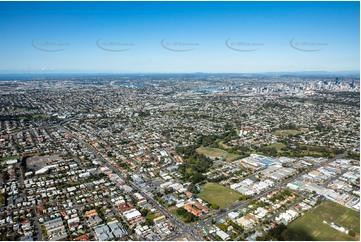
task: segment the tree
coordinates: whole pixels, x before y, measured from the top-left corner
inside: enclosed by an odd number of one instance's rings
[[[355,237],[356,235],[355,231],[351,230],[350,229],[348,233],[351,237]]]
[[[192,182],[188,187],[188,189],[186,189],[190,192],[196,194],[200,192],[196,189],[196,187]]]
[[[197,146],[186,146],[188,147],[183,147],[177,148],[177,153],[182,154],[182,155],[184,162],[179,167],[179,171],[182,176],[184,180],[189,181],[193,183],[197,183],[203,180],[204,178],[202,174],[203,173],[207,172],[209,168],[213,165],[213,161],[205,156],[201,154],[199,154],[196,150]]]
[[[140,211],[142,216],[145,217],[147,216],[149,211],[147,209],[143,209]]]
[[[167,195],[175,191],[174,190],[174,189],[170,187],[166,187],[168,188],[165,188],[164,193],[165,194]]]
[[[10,177],[7,171],[5,170],[3,170],[2,175],[4,182],[8,180],[9,180]]]
[[[219,205],[215,204],[212,204],[211,207],[213,209],[219,209]]]
[[[198,173],[194,173],[196,174],[192,177],[191,182],[194,183],[198,183],[202,181],[203,179],[204,181],[204,177],[201,173],[197,172]]]
[[[243,232],[244,230],[241,226],[236,223],[232,221],[231,220],[230,225],[232,225],[233,228],[239,232]]]
[[[179,207],[176,211],[177,214],[181,216],[185,215],[188,211],[182,207],[180,209]]]
[[[187,212],[188,213],[184,216],[185,218],[185,223],[188,223],[193,222],[197,220],[197,217],[191,213]]]
[[[279,240],[283,240],[283,238],[282,233],[287,230],[287,226],[282,223],[279,224],[279,225],[274,228],[272,228],[270,229],[268,235],[269,233],[269,236],[275,239]]]
[[[145,224],[149,226],[153,226],[154,225],[154,221],[152,219],[148,218],[146,218],[146,220]]]
[[[227,232],[227,225],[223,224],[219,224],[218,226],[222,231]]]

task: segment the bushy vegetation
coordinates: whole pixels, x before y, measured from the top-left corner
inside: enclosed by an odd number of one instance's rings
[[[212,160],[203,155],[196,152],[196,147],[194,146],[190,146],[188,147],[182,147],[177,149],[177,153],[181,155],[182,155],[184,161],[179,167],[179,171],[185,181],[189,181],[193,183],[197,183],[203,180],[204,180],[204,176],[201,174],[206,172],[213,164]]]
[[[176,152],[181,155],[184,161],[179,167],[179,171],[185,181],[189,181],[195,184],[201,182],[206,178],[201,174],[207,172],[209,168],[213,165],[213,161],[204,155],[198,153],[196,149],[201,146],[208,147],[218,148],[218,141],[222,140],[226,142],[235,138],[237,134],[232,124],[226,124],[224,128],[225,132],[221,135],[202,135],[197,139],[196,144],[192,146],[182,147],[177,147]]]
[[[189,212],[185,209],[183,207],[176,209],[176,214],[181,217],[182,217],[184,222],[187,223],[195,222],[197,219],[197,217],[193,214]]]

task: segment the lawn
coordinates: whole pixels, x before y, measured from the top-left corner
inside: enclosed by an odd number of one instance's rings
[[[203,154],[206,156],[211,157],[209,156],[213,157],[224,156],[226,159],[226,161],[232,161],[241,157],[241,156],[237,154],[229,153],[228,152],[221,149],[216,148],[204,147],[199,147],[197,150],[198,153]]]
[[[4,161],[16,159],[18,160],[20,157],[18,156],[12,156],[10,157],[0,158],[0,161]]]
[[[289,134],[294,135],[302,132],[298,130],[276,130],[275,133],[277,135],[284,136],[288,136]]]
[[[224,143],[223,141],[219,141],[218,144],[220,146],[222,147],[220,148],[228,149],[232,148],[232,147],[225,144]]]
[[[273,143],[275,144],[271,144],[266,147],[269,148],[276,148],[277,152],[281,155],[284,153],[281,149],[285,147],[286,147],[286,145],[282,143]],[[323,153],[315,151],[301,150],[303,151],[299,151],[305,156],[312,156],[319,157],[323,156]]]
[[[1,194],[0,192],[0,207],[4,206],[5,205],[5,201],[4,194]]]
[[[49,116],[45,114],[35,114],[37,115],[33,115],[32,118],[32,119],[36,119],[49,118]]]
[[[266,147],[271,148],[276,148],[278,152],[281,152],[281,149],[285,147],[286,147],[286,145],[281,143],[273,143],[275,144],[271,144]]]
[[[221,208],[226,208],[228,207],[238,200],[241,196],[242,195],[235,191],[223,186],[216,183],[206,183],[205,185],[201,187],[202,191],[198,194],[197,195],[202,199],[212,204],[217,204]]]
[[[155,218],[162,216],[162,214],[158,212],[157,213],[153,213],[149,212],[146,217],[147,219],[152,220]]]
[[[299,240],[326,240],[331,241],[358,240],[360,231],[360,217],[359,213],[353,210],[340,205],[330,201],[325,201],[320,205],[314,208],[309,211],[303,216],[297,219],[289,225],[289,230],[296,234]],[[333,222],[342,226],[351,231],[351,229],[357,233],[357,238],[348,235],[344,233],[340,232],[335,229],[330,227],[329,224]],[[323,223],[325,220],[328,224]]]

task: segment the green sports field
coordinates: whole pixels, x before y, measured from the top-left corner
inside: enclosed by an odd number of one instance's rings
[[[221,149],[216,148],[204,147],[199,147],[197,150],[198,153],[203,154],[206,156],[214,156],[212,157],[220,156],[224,156],[227,162],[228,161],[232,161],[240,157],[240,155],[236,154],[230,153]]]
[[[288,136],[289,134],[294,135],[302,132],[298,130],[276,130],[275,133],[276,135],[283,136]]]
[[[288,226],[289,230],[293,232],[298,240],[342,241],[349,240],[358,240],[360,231],[360,214],[353,210],[345,207],[333,202],[329,201],[324,201],[323,203],[317,206],[309,211],[303,216],[299,218],[294,221]],[[353,230],[357,234],[356,237],[352,237],[333,228],[328,225],[333,222],[342,226],[349,230]],[[327,222],[328,224],[325,224],[323,221]]]
[[[233,190],[223,186],[216,183],[206,183],[202,188],[202,189],[201,193],[197,194],[200,198],[212,204],[217,204],[221,208],[226,208],[233,204],[236,201],[241,197],[241,194]]]
[[[280,152],[282,148],[286,147],[287,146],[281,143],[276,143],[266,146],[269,148],[276,148],[277,151]]]

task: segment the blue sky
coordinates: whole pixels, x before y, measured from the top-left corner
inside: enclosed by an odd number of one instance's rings
[[[360,62],[360,11],[359,2],[0,2],[0,73],[39,72],[83,72],[128,73],[144,72],[148,73],[163,72],[171,73],[188,72],[228,72],[321,71],[359,70]]]

